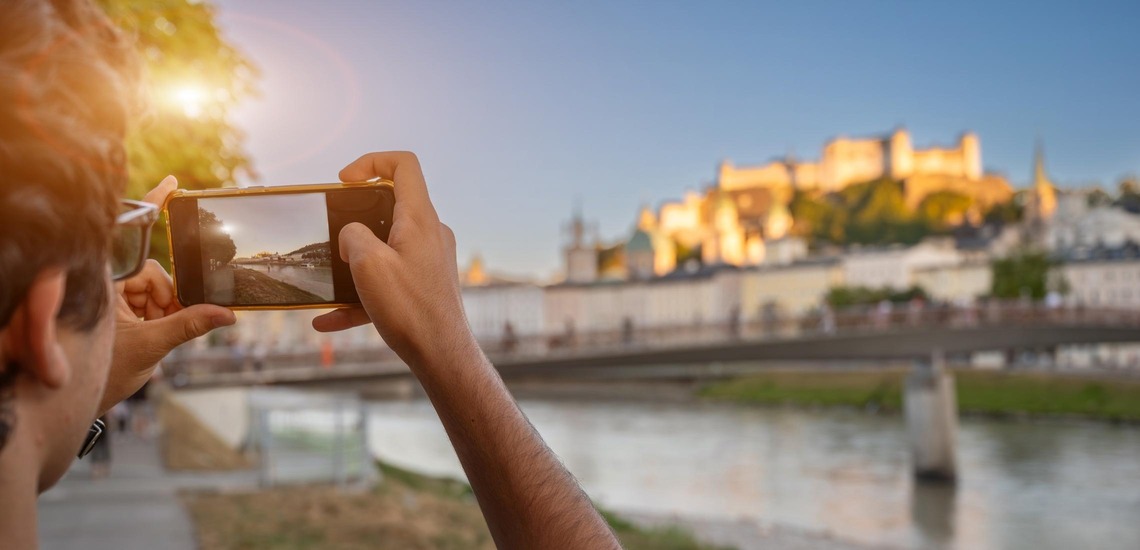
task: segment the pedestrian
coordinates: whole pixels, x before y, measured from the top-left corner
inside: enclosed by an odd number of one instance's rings
[[[331,338],[325,337],[327,338],[322,339],[321,346],[321,364],[322,368],[327,369],[331,368],[335,362],[335,354]]]
[[[111,468],[111,438],[105,435],[97,440],[91,450],[89,455],[91,463],[90,473],[91,479],[101,479],[109,476]],[[108,416],[104,415],[100,419],[106,426],[110,420]]]

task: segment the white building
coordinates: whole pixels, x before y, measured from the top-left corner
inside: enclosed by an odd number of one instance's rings
[[[567,284],[550,286],[544,289],[545,305],[545,325],[551,333],[565,332],[570,326],[575,333],[618,331],[622,329],[628,319],[636,329],[726,323],[740,306],[741,273],[733,268],[692,274],[680,274],[646,281],[614,282],[581,285]]]
[[[1118,248],[1129,242],[1140,243],[1140,215],[1133,214],[1120,208],[1105,206],[1083,209],[1078,206],[1071,206],[1067,208],[1059,208],[1057,216],[1052,220],[1047,229],[1046,244],[1052,250],[1064,252],[1096,247]]]
[[[773,310],[783,316],[797,316],[809,313],[821,306],[829,290],[844,285],[843,271],[841,261],[835,258],[799,262],[778,266],[763,266],[741,272],[741,306],[744,319],[749,321],[763,318],[764,311]]]
[[[914,283],[924,289],[933,300],[954,303],[972,302],[976,298],[990,294],[992,290],[993,274],[992,265],[988,262],[976,261],[955,265],[921,268],[914,271]]]
[[[962,260],[961,253],[955,249],[953,240],[937,238],[926,240],[912,247],[894,246],[896,247],[869,249],[854,249],[843,255],[842,260],[843,276],[845,285],[850,287],[889,288],[896,290],[905,290],[915,284],[915,272],[919,270],[958,265]]]
[[[469,325],[478,340],[493,340],[503,337],[508,322],[517,337],[540,335],[545,333],[544,298],[543,288],[532,284],[517,283],[513,284],[494,284],[462,287],[462,298]]]
[[[1080,260],[1067,263],[1062,266],[1061,271],[1068,286],[1067,302],[1071,304],[1092,307],[1122,308],[1135,309],[1140,308],[1140,259],[1134,256],[1128,258]]]

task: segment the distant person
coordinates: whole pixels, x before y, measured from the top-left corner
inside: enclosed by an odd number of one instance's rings
[[[512,353],[516,350],[518,343],[518,338],[515,333],[513,325],[509,320],[504,323],[503,336],[501,346],[502,350],[506,353]]]
[[[825,301],[821,306],[820,317],[820,330],[825,334],[833,334],[836,330],[836,322],[835,313],[829,303]]]
[[[90,476],[94,479],[98,479],[108,477],[111,472],[111,437],[100,437],[94,444],[89,454],[90,463]],[[111,425],[110,418],[106,415],[99,419],[110,428]]]
[[[93,421],[149,381],[158,361],[178,345],[236,321],[233,312],[215,305],[178,306],[168,275],[157,264],[123,253],[148,243],[116,241],[137,232],[115,232],[116,226],[148,219],[178,183],[169,177],[147,196],[149,205],[119,202],[127,181],[125,139],[133,94],[138,88],[135,50],[89,0],[7,0],[0,15],[0,109],[0,356],[0,548],[37,548],[36,497],[58,481],[89,437]],[[497,545],[504,548],[600,549],[621,547],[593,504],[527,420],[480,349],[466,321],[458,285],[454,234],[437,219],[417,157],[409,153],[372,153],[350,164],[339,174],[344,182],[384,177],[395,181],[395,213],[388,244],[357,222],[339,232],[340,253],[351,269],[363,306],[332,311],[312,321],[319,331],[335,331],[370,323],[418,378],[449,436]],[[124,209],[139,216],[119,217]]]
[[[327,369],[331,368],[335,363],[335,352],[332,340],[331,338],[326,337],[322,339],[320,347],[320,359],[322,368]]]
[[[130,411],[129,406],[125,400],[114,405],[108,413],[108,418],[107,425],[108,429],[118,433],[126,434],[129,430],[130,424]]]
[[[883,299],[877,304],[874,316],[876,329],[885,329],[889,327],[891,320],[892,309],[893,309],[891,301],[887,299]]]
[[[267,343],[263,342],[258,342],[253,345],[252,360],[252,364],[255,375],[260,375],[265,366],[269,351]]]

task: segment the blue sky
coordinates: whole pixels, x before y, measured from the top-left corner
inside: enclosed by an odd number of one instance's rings
[[[743,164],[759,163],[789,151],[814,160],[825,140],[838,135],[871,135],[905,124],[917,146],[952,143],[964,129],[980,134],[985,168],[1006,174],[1018,186],[1028,180],[1035,137],[1044,140],[1050,173],[1064,186],[1094,181],[1113,185],[1120,175],[1140,169],[1140,3],[757,2],[539,2],[222,0],[220,14],[225,33],[261,67],[263,95],[240,108],[235,118],[248,133],[248,146],[266,185],[332,180],[341,166],[368,150],[409,149],[420,154],[437,209],[457,234],[461,265],[478,251],[492,271],[547,277],[560,267],[561,230],[576,198],[607,239],[627,235],[641,203],[657,204],[709,181],[722,157]]]

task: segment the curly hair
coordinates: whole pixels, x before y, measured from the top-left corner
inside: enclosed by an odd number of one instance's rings
[[[124,142],[128,123],[138,101],[138,65],[132,45],[90,0],[6,0],[0,15],[0,283],[0,329],[7,326],[36,276],[46,268],[58,267],[66,271],[66,288],[59,320],[78,330],[90,331],[108,311],[107,266],[111,231],[127,178]],[[0,449],[11,430],[10,407],[11,380],[16,370],[6,359],[0,369]]]

